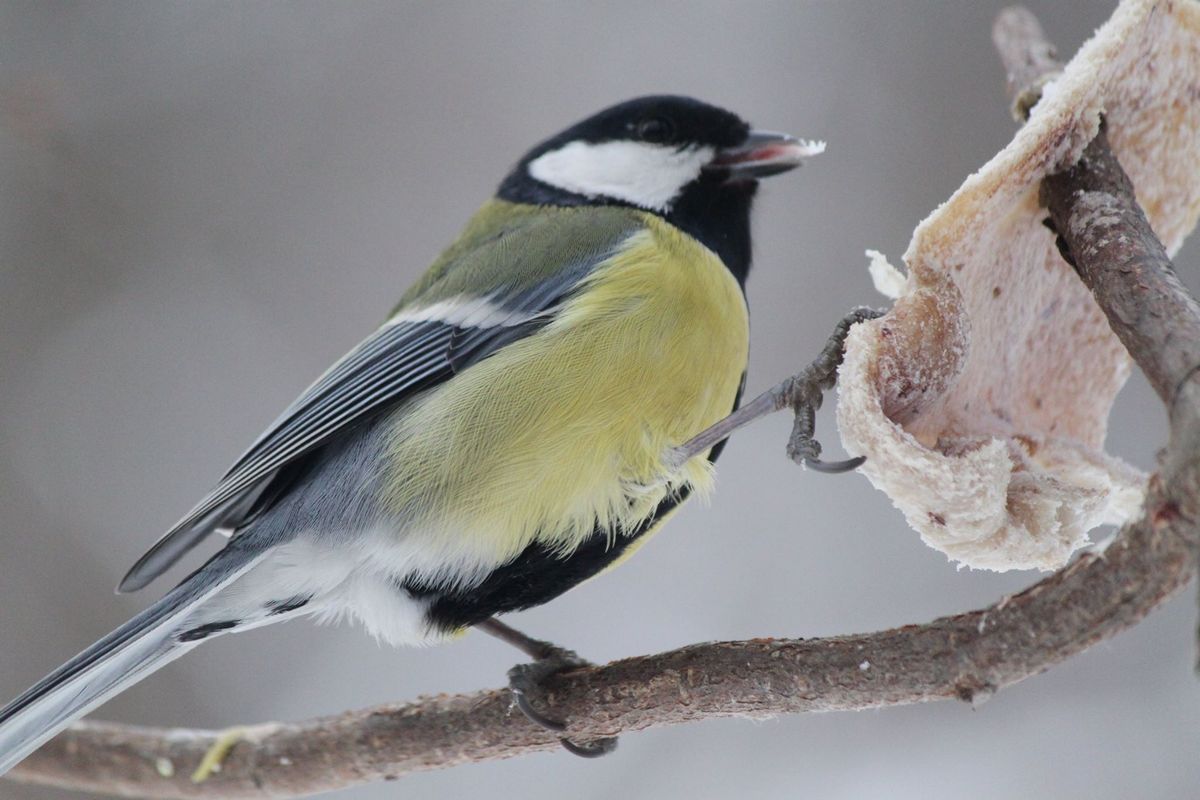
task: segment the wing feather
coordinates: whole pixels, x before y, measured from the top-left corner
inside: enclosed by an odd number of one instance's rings
[[[214,530],[235,530],[276,500],[287,487],[279,483],[303,473],[302,460],[346,430],[414,394],[443,382],[499,349],[538,330],[552,319],[556,309],[590,271],[605,260],[639,225],[633,217],[623,228],[601,228],[602,237],[583,227],[576,238],[564,237],[564,256],[556,270],[537,264],[538,280],[514,286],[511,281],[512,262],[522,254],[522,242],[537,225],[511,227],[468,253],[460,263],[435,265],[443,281],[453,285],[463,271],[479,272],[489,255],[499,256],[495,280],[483,282],[483,294],[469,298],[437,296],[438,283],[431,286],[425,303],[420,296],[406,303],[396,316],[332,366],[294,401],[234,464],[218,485],[138,560],[119,584],[118,591],[136,591],[151,582]],[[538,240],[533,250],[545,259],[546,242]]]

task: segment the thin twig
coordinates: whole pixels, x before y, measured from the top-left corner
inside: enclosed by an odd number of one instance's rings
[[[1113,298],[1103,308],[1114,331],[1130,352],[1154,350],[1161,356],[1150,363],[1139,363],[1158,396],[1174,411],[1184,382],[1194,379],[1200,360],[1200,308],[1178,278],[1164,248],[1134,197],[1134,188],[1109,146],[1103,126],[1073,167],[1043,180],[1040,196],[1082,281],[1095,293]]]
[[[697,645],[561,674],[548,681],[546,711],[571,722],[569,734],[584,739],[720,716],[764,717],[789,712],[863,709],[952,697],[978,704],[1003,687],[1037,673],[1137,623],[1194,577],[1200,541],[1200,378],[1197,368],[1200,316],[1150,234],[1126,249],[1095,209],[1121,209],[1119,226],[1138,225],[1126,212],[1136,208],[1128,182],[1115,179],[1099,140],[1080,169],[1047,180],[1045,198],[1068,251],[1136,363],[1145,371],[1171,411],[1171,438],[1158,473],[1151,479],[1142,518],[1126,526],[1104,553],[1086,552],[1069,566],[1015,596],[981,610],[878,633],[813,640],[758,640]],[[470,695],[444,696],[298,723],[247,728],[215,774],[199,785],[186,776],[220,734],[83,722],[59,736],[11,773],[17,780],[134,797],[239,798],[294,797],[425,770],[558,748],[557,737],[512,712],[509,692],[499,689]],[[1010,76],[1048,47],[1038,30],[1025,26],[1001,47]],[[1114,180],[1090,185],[1089,170]]]
[[[1040,23],[1032,12],[1022,6],[1014,6],[1002,10],[995,19],[992,32],[993,42],[1006,69],[1006,87],[1010,103],[1010,111],[1017,122],[1024,122],[1040,98],[1044,86],[1060,74],[1061,68],[1056,49],[1046,38]]]

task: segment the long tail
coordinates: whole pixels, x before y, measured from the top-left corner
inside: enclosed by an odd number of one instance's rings
[[[193,648],[209,631],[194,624],[204,621],[200,606],[255,564],[261,556],[228,546],[164,597],[54,671],[0,710],[0,776],[9,770],[57,732],[119,692]]]

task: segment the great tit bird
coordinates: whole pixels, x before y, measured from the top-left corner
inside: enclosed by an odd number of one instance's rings
[[[73,720],[209,638],[302,616],[355,619],[379,639],[395,644],[437,643],[478,625],[559,669],[571,655],[523,636],[493,617],[544,603],[629,556],[689,495],[708,490],[719,447],[679,464],[672,449],[732,412],[748,362],[748,320],[743,288],[751,262],[750,213],[758,179],[792,169],[821,145],[754,130],[734,113],[682,96],[651,96],[620,103],[588,118],[530,149],[379,328],[320,377],[254,442],[209,494],[140,558],[120,583],[119,591],[140,590],[214,532],[230,537],[224,548],[155,603],[0,709],[0,775]],[[514,673],[514,692],[542,673]],[[529,716],[554,728],[525,702]]]

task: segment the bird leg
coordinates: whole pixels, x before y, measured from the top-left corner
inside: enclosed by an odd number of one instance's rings
[[[591,664],[572,651],[542,640],[534,639],[495,618],[491,618],[473,626],[478,629],[517,648],[533,659],[532,663],[518,664],[508,671],[509,687],[515,706],[532,722],[555,733],[562,733],[567,729],[564,722],[547,717],[532,705],[528,695],[543,692],[543,682],[550,676]],[[569,752],[581,757],[592,758],[606,755],[616,749],[619,740],[615,737],[603,738],[581,744],[560,736],[560,744]]]
[[[799,373],[763,393],[674,450],[669,459],[671,466],[677,467],[709,449],[741,427],[762,416],[790,406],[795,415],[793,430],[786,451],[793,460],[819,472],[830,473],[846,472],[855,469],[865,461],[865,456],[836,462],[820,461],[821,446],[815,438],[815,415],[823,400],[823,393],[836,383],[837,369],[842,362],[845,340],[851,327],[855,324],[882,316],[882,312],[860,306],[841,319],[818,357]]]

